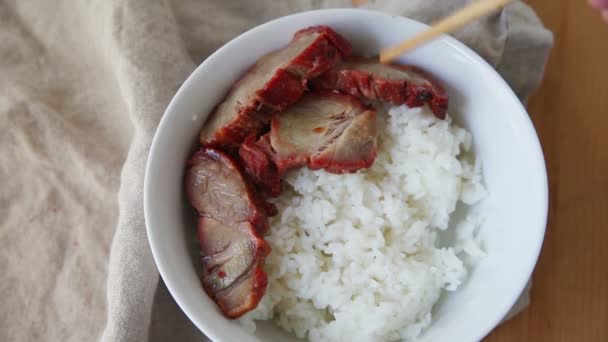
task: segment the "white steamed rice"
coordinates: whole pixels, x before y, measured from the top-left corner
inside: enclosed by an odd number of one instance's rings
[[[272,228],[267,238],[273,249],[266,262],[269,284],[266,295],[258,307],[240,320],[248,329],[256,329],[253,320],[273,320],[285,330],[312,341],[390,341],[415,339],[432,321],[431,310],[443,291],[455,291],[467,276],[467,261],[483,256],[476,233],[479,219],[471,213],[460,222],[449,222],[459,200],[468,206],[478,203],[485,195],[478,163],[473,162],[467,152],[471,145],[471,134],[447,120],[436,120],[427,108],[410,109],[404,106],[379,110],[379,154],[372,168],[355,174],[337,175],[303,168],[288,175],[284,192],[277,201],[280,214],[271,220]],[[439,247],[438,234],[449,226],[456,230],[455,237],[448,247]]]

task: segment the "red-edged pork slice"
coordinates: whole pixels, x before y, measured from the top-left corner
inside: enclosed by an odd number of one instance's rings
[[[263,296],[267,283],[267,279],[263,267],[265,258],[270,251],[270,246],[260,235],[268,229],[267,212],[268,208],[261,200],[255,197],[242,171],[232,158],[220,151],[212,148],[205,148],[195,153],[190,160],[185,179],[186,189],[190,203],[199,211],[198,236],[203,267],[202,278],[203,287],[210,297],[215,301],[226,316],[236,318],[255,308]]]
[[[291,168],[306,165],[313,169],[324,169],[333,173],[341,173],[352,172],[371,166],[377,153],[377,130],[376,113],[373,108],[365,105],[355,97],[345,94],[329,91],[319,91],[308,94],[299,102],[285,111],[273,117],[271,124],[270,139],[271,146],[275,153],[274,159],[280,174]]]
[[[218,305],[224,314],[231,318],[236,318],[255,308],[263,296],[267,285],[267,276],[263,269],[264,261],[270,250],[269,244],[258,235],[254,226],[248,221],[227,224],[210,217],[199,217],[198,234],[203,267],[202,278],[203,287],[208,294]]]
[[[248,137],[239,149],[239,154],[247,172],[256,183],[268,196],[275,197],[279,195],[281,191],[281,183],[279,174],[276,166],[274,162],[271,158],[273,151],[270,142],[270,136],[267,134],[258,139],[254,134]]]
[[[298,102],[283,112],[277,114],[271,119],[271,131],[257,140],[250,138],[241,146],[239,153],[248,171],[257,184],[268,193],[277,195],[275,186],[283,174],[290,169],[306,165],[312,169],[324,169],[333,173],[355,172],[360,169],[370,167],[374,162],[377,152],[377,130],[376,113],[374,109],[365,105],[354,96],[330,91],[317,91],[307,94]]]
[[[350,43],[327,26],[315,26],[297,32],[288,46],[264,56],[234,85],[224,100],[219,104],[205,124],[200,135],[200,140],[203,145],[209,145],[227,147],[238,147],[248,135],[259,133],[263,126],[269,122],[271,112],[284,109],[298,100],[305,91],[307,80],[318,76],[335,65],[344,57],[350,55],[351,49]]]
[[[234,222],[249,221],[262,233],[266,232],[269,226],[267,218],[274,210],[270,204],[264,202],[260,197],[256,195],[246,175],[235,160],[220,150],[213,148],[203,148],[194,154],[188,162],[188,171],[186,175],[186,192],[193,207],[203,216],[213,217],[223,222],[236,221]]]
[[[329,89],[338,90],[353,95],[369,99],[386,101],[397,105],[406,104],[411,107],[420,107],[427,103],[437,118],[445,119],[448,104],[448,95],[444,88],[428,74],[416,67],[393,64],[381,64],[375,59],[356,57],[350,57],[319,77],[311,81],[312,87],[318,89]]]

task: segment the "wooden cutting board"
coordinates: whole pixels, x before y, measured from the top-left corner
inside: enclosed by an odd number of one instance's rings
[[[529,4],[537,11],[547,27],[555,33],[555,46],[549,61],[544,82],[539,92],[532,98],[528,108],[540,137],[547,163],[550,186],[550,207],[548,227],[542,252],[533,278],[532,303],[525,312],[495,330],[485,341],[492,342],[546,341],[557,342],[583,341],[588,342],[608,342],[608,24],[601,20],[599,14],[587,5],[587,0],[528,0]]]

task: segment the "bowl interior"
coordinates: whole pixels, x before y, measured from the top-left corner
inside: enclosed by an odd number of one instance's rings
[[[401,58],[398,62],[417,65],[430,71],[448,88],[450,96],[450,112],[457,122],[472,132],[475,152],[482,164],[484,180],[490,195],[484,204],[485,220],[480,231],[487,255],[471,272],[469,280],[457,291],[445,296],[435,308],[433,325],[421,336],[421,341],[472,341],[481,339],[503,318],[524,287],[536,262],[544,234],[547,208],[547,183],[543,157],[535,131],[523,107],[502,79],[479,57],[457,41],[444,37]],[[322,24],[329,25],[352,41],[357,53],[373,54],[424,29],[424,25],[408,19],[370,11],[342,9],[306,12],[275,20],[249,31],[230,42],[201,64],[183,85],[169,106],[158,128],[151,150],[146,171],[145,192],[145,212],[149,241],[159,270],[168,288],[184,312],[204,333],[215,341],[293,340],[271,324],[263,324],[254,337],[241,329],[237,323],[224,318],[202,289],[197,274],[198,264],[191,210],[184,199],[182,181],[185,161],[196,144],[199,131],[208,114],[236,79],[262,55],[287,43],[295,31],[308,26]]]

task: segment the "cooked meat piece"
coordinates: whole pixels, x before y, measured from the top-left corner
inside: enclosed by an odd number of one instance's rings
[[[270,245],[260,236],[268,229],[267,210],[273,209],[254,196],[243,173],[234,160],[222,152],[212,148],[205,148],[195,153],[190,160],[185,180],[186,189],[190,203],[199,211],[198,234],[203,267],[202,276],[203,287],[210,297],[215,301],[227,317],[236,318],[255,308],[264,294],[267,283],[266,275],[263,269],[264,261],[270,250]]]
[[[297,32],[287,47],[264,56],[234,85],[223,102],[219,104],[205,124],[201,133],[200,138],[202,144],[226,147],[238,147],[248,135],[259,133],[263,126],[269,122],[271,112],[284,109],[298,100],[302,95],[306,87],[307,80],[318,76],[335,65],[344,57],[348,56],[351,51],[351,44],[327,26],[315,26]]]
[[[305,95],[299,102],[273,117],[270,131],[257,140],[250,138],[241,146],[239,153],[248,171],[257,184],[269,194],[278,195],[276,184],[280,182],[280,178],[287,170],[306,165],[312,169],[324,169],[333,173],[355,172],[360,169],[370,167],[374,162],[377,151],[377,130],[376,113],[374,109],[365,105],[354,96],[330,91],[315,91]]]
[[[273,117],[271,124],[270,139],[271,146],[275,153],[274,159],[280,174],[289,169],[298,166],[307,165],[312,169],[324,169],[333,173],[341,173],[352,172],[372,166],[377,152],[377,126],[375,109],[365,105],[355,97],[345,94],[329,91],[316,91],[308,94],[299,102],[285,111]]]
[[[247,220],[251,222],[261,234],[265,233],[269,227],[267,216],[273,216],[272,212],[276,211],[271,204],[265,203],[260,197],[256,195],[237,162],[220,150],[213,148],[203,148],[193,155],[188,162],[189,169],[186,178],[186,191],[191,204],[203,216],[212,217],[223,222],[233,221],[238,222]],[[241,200],[231,200],[237,198]],[[214,186],[209,189],[210,185]]]
[[[420,107],[427,103],[437,118],[445,119],[448,105],[448,95],[444,88],[427,73],[413,66],[405,66],[394,64],[387,65],[381,64],[375,59],[370,59],[358,57],[350,57],[319,77],[311,81],[312,87],[318,89],[329,89],[338,90],[353,95],[369,99],[386,101],[397,105],[406,104],[411,107]]]
[[[208,295],[216,302],[224,314],[231,318],[237,318],[256,307],[263,296],[267,285],[267,277],[263,268],[265,257],[270,253],[270,247],[267,242],[260,237],[251,223],[246,221],[227,224],[210,217],[200,216],[198,227],[198,233],[203,266],[202,279],[203,286]]]
[[[265,134],[258,141],[255,135],[250,135],[244,142],[239,149],[239,155],[244,162],[245,170],[262,190],[269,196],[274,197],[278,196],[281,191],[281,183],[279,174],[276,166],[270,157],[273,153],[269,142],[270,136]]]

